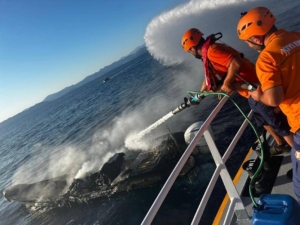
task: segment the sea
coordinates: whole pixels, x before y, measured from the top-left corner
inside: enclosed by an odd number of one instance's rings
[[[187,90],[198,91],[203,78],[201,62],[195,59],[180,57],[167,56],[173,52],[161,48],[159,44],[169,45],[173,42],[163,41],[156,44],[154,40],[163,38],[167,39],[167,35],[156,36],[159,30],[167,34],[172,27],[181,27],[180,33],[197,24],[200,30],[201,22],[208,31],[223,33],[225,43],[243,52],[254,63],[258,53],[250,49],[243,43],[237,40],[235,30],[236,22],[241,12],[259,5],[269,6],[277,18],[277,27],[300,32],[300,2],[292,0],[252,1],[226,1],[193,1],[157,16],[147,28],[145,38],[148,52],[67,94],[53,101],[42,102],[1,123],[0,124],[0,191],[13,184],[31,183],[69,173],[75,173],[74,177],[80,177],[87,172],[99,170],[106,161],[116,153],[129,151],[125,144],[126,140],[151,126],[184,102],[184,97],[189,97]],[[46,212],[31,213],[21,202],[12,201],[8,202],[0,195],[0,225],[36,224],[71,225],[76,224],[133,225],[140,224],[159,192],[161,185],[152,187],[129,192],[117,197],[112,196],[104,200],[95,200],[70,207],[55,208]],[[190,224],[212,175],[215,166],[210,154],[204,154],[201,173],[194,185],[181,184],[173,188],[158,212],[152,224],[174,224],[179,225]],[[192,123],[205,120],[219,101],[216,95],[206,97],[199,105],[189,107],[163,121],[144,136],[158,137],[169,133],[184,132]],[[221,154],[225,152],[243,120],[242,116],[230,100],[228,100],[211,125],[216,144]],[[248,127],[226,164],[231,175],[234,176],[249,148],[256,139],[252,130]],[[220,203],[226,192],[220,179],[217,183],[199,224],[211,224]],[[247,100],[234,93],[232,97],[246,114],[250,111]],[[191,10],[190,17],[187,9],[195,4],[193,9],[203,13],[205,18]],[[146,152],[151,146],[149,144],[136,147]],[[110,77],[109,81],[103,83],[103,77]],[[193,25],[187,27],[187,20]],[[163,31],[164,24],[169,28]],[[185,22],[178,23],[178,18]]]

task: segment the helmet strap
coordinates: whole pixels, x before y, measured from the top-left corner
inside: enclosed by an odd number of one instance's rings
[[[196,47],[195,45],[196,55],[195,53],[195,58],[200,59],[202,60],[202,56],[198,53],[198,50],[202,48],[202,47],[205,42],[205,40],[202,36],[198,44],[197,45]]]
[[[198,52],[199,46],[195,46],[195,48],[196,52],[194,56],[196,57],[194,58],[201,59],[202,61],[202,57]]]
[[[254,45],[261,46],[261,45],[249,40],[246,41],[249,42]]]
[[[248,40],[246,41],[249,42],[254,45],[262,47],[264,50],[265,46],[264,43],[265,37],[264,35],[263,39],[262,43],[263,41],[263,44],[258,44],[252,41]]]
[[[262,43],[264,43],[260,46],[263,46],[263,50],[265,47],[265,43],[264,45],[266,36],[263,36]]]

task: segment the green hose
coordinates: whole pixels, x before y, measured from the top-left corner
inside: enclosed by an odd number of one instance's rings
[[[253,196],[252,189],[255,179],[257,176],[261,171],[263,167],[264,157],[264,151],[262,142],[254,126],[248,117],[244,113],[233,99],[227,94],[223,92],[201,92],[191,91],[187,91],[190,95],[194,95],[198,94],[206,96],[209,95],[222,95],[228,97],[233,103],[236,107],[241,113],[247,121],[251,126],[256,136],[261,147],[261,160],[258,168],[252,177],[250,177],[251,180],[249,186],[249,194],[252,201],[255,207],[258,207],[258,205]]]

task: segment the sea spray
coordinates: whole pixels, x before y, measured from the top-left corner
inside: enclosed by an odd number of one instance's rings
[[[184,52],[181,46],[180,40],[184,32],[190,28],[198,28],[203,32],[205,36],[221,31],[224,35],[224,39],[230,37],[231,44],[236,45],[237,37],[231,34],[236,34],[235,28],[241,11],[249,8],[246,4],[247,2],[251,3],[253,1],[245,0],[244,1],[238,0],[192,0],[189,2],[179,6],[156,17],[148,24],[144,37],[145,43],[148,50],[153,57],[166,65],[175,65],[187,61],[195,62],[195,66],[199,67],[199,62],[189,55]],[[228,12],[233,13],[236,9],[236,19],[232,19],[227,16]],[[221,7],[223,11],[219,10]]]
[[[153,124],[148,127],[142,131],[137,134],[130,137],[125,140],[125,147],[131,149],[140,148],[141,144],[141,140],[145,135],[149,133],[154,129],[166,121],[174,115],[172,112],[169,112],[168,114],[164,116]]]

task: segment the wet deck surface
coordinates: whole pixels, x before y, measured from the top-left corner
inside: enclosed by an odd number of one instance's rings
[[[296,199],[297,199],[294,193],[293,189],[292,180],[286,176],[287,171],[289,171],[292,167],[291,161],[291,157],[289,154],[284,156],[280,169],[278,173],[277,178],[273,187],[272,192],[274,194],[286,194],[290,195]]]

